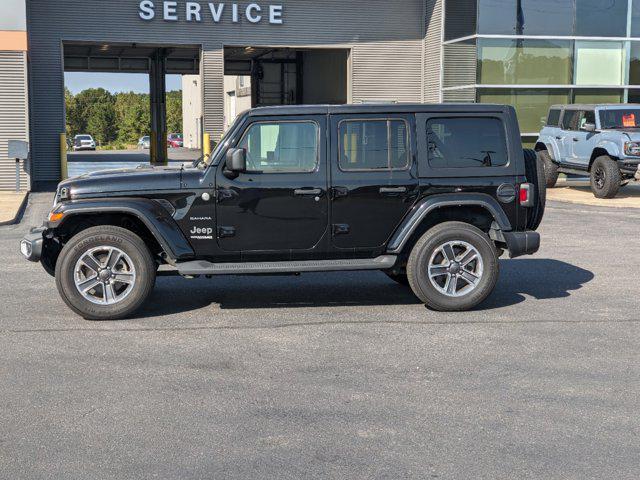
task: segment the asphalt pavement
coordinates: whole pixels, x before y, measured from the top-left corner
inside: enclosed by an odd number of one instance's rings
[[[298,277],[226,277],[202,279],[159,278],[151,300],[135,319],[116,322],[87,322],[73,314],[60,300],[53,281],[40,266],[21,259],[17,242],[29,225],[39,224],[50,206],[50,195],[35,194],[21,224],[0,229],[0,306],[0,478],[116,478],[289,479],[312,478],[359,479],[439,478],[454,479],[637,479],[640,475],[640,307],[637,260],[640,256],[640,211],[551,203],[541,229],[544,246],[536,256],[501,262],[501,277],[494,294],[477,311],[455,314],[435,313],[420,305],[409,291],[378,272],[309,274]]]

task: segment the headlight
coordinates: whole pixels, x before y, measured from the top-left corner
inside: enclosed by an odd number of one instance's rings
[[[630,156],[640,157],[640,142],[626,142],[624,146],[624,149],[625,155]]]

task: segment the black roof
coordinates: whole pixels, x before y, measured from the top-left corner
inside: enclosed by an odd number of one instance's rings
[[[507,105],[466,103],[462,104],[451,103],[441,104],[409,104],[405,103],[383,104],[369,104],[329,105],[302,105],[280,106],[260,107],[252,109],[247,113],[251,116],[282,115],[302,115],[351,114],[368,113],[372,114],[383,113],[489,113],[504,112],[512,108]]]

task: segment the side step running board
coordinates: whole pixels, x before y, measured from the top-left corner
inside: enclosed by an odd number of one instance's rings
[[[200,260],[180,263],[176,264],[179,274],[192,276],[197,275],[236,275],[292,273],[335,271],[378,270],[392,268],[396,262],[397,257],[393,255],[385,255],[372,259],[354,259],[307,261],[261,262],[229,263],[213,263]]]

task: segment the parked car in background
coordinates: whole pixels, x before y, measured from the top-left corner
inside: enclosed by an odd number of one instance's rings
[[[74,137],[73,146],[73,151],[86,150],[91,150],[96,151],[96,144],[92,136],[88,134],[81,134]]]
[[[537,252],[541,240],[537,230],[545,211],[544,169],[534,150],[522,150],[515,109],[505,105],[353,105],[349,106],[302,106],[257,108],[241,114],[210,158],[204,157],[187,167],[153,167],[95,172],[60,183],[53,208],[43,228],[35,229],[21,241],[21,251],[30,261],[41,261],[46,271],[55,276],[59,293],[72,310],[89,319],[118,319],[129,315],[142,305],[153,288],[159,264],[186,278],[226,275],[276,275],[328,271],[381,270],[398,283],[410,287],[421,301],[439,311],[469,310],[488,298],[500,275],[498,258],[507,250],[512,258]]]
[[[183,139],[183,135],[180,133],[173,133],[168,135],[168,147],[171,148],[179,148],[183,147],[184,144]]]
[[[138,149],[150,149],[150,137],[148,136],[144,136],[139,139],[138,146],[137,144]]]
[[[597,198],[614,198],[621,187],[636,179],[640,179],[640,104],[607,104],[605,105],[557,105],[550,108],[546,124],[541,131],[535,147],[538,154],[544,161],[547,187],[555,186],[559,173],[590,175],[591,190]]]

